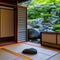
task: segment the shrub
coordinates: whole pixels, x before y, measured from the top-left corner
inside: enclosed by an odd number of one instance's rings
[[[53,26],[53,30],[57,32],[58,31],[59,33],[60,29],[60,24],[56,24]]]

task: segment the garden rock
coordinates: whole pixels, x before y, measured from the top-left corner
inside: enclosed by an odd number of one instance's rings
[[[40,34],[37,30],[33,29],[28,29],[28,38],[31,39],[38,39],[40,35]]]

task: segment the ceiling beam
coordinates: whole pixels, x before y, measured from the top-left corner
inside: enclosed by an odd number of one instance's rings
[[[6,4],[10,5],[14,5],[13,6],[17,5],[17,3],[28,1],[29,0],[0,0],[0,4],[3,4],[8,5]]]
[[[17,1],[20,2],[29,1],[27,0],[0,0],[0,2],[4,2],[13,3],[17,3]]]
[[[22,2],[27,1],[29,0],[18,0],[18,2]]]

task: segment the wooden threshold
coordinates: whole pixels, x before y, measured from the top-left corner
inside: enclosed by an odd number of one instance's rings
[[[8,45],[15,44],[17,43],[13,41],[10,41],[6,42],[0,42],[0,47],[7,46]]]

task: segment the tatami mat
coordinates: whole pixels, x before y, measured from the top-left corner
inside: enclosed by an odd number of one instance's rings
[[[26,44],[19,44],[21,45],[18,44],[14,46],[11,46],[5,47],[5,50],[7,50],[11,52],[15,52],[14,53],[22,55],[32,59],[33,60],[46,60],[50,57],[58,53],[58,52],[46,49],[42,48],[41,48],[34,46]],[[22,54],[22,51],[27,48],[35,48],[37,50],[37,54],[36,55],[32,55]]]
[[[47,59],[49,60],[60,60],[60,53],[58,53],[54,55],[51,57]]]
[[[0,60],[25,60],[22,58],[20,58],[12,54],[7,52],[2,49],[0,49]]]

